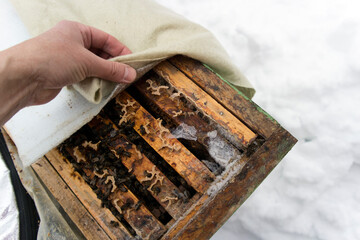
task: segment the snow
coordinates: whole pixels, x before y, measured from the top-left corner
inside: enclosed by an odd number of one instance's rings
[[[360,113],[356,110],[360,102],[360,46],[360,2],[356,0],[311,0],[295,1],[273,0],[225,0],[221,1],[213,0],[175,0],[169,1],[157,0],[162,4],[211,30],[227,50],[234,61],[253,84],[258,92],[253,100],[275,118],[299,140],[297,144],[270,175],[215,235],[212,240],[231,239],[293,239],[297,240],[314,239],[360,239],[360,137]],[[29,37],[7,0],[0,0],[0,31],[4,37],[0,39],[0,50]],[[7,207],[15,203],[10,188],[8,174],[0,164],[0,182],[3,194],[0,206],[0,213],[4,213]],[[16,226],[14,210],[12,220],[5,221],[0,218],[0,234],[17,230],[9,227],[8,223]]]
[[[12,240],[19,239],[19,231],[18,212],[15,197],[11,183],[10,178],[10,173],[5,164],[0,153],[0,186],[1,190],[0,213],[0,239]],[[2,36],[0,39],[0,51],[7,48],[12,46],[22,41],[27,39],[29,35],[27,33],[22,23],[19,18],[16,14],[14,9],[7,0],[0,0],[0,36]],[[11,24],[7,23],[11,22]]]
[[[360,54],[360,18],[358,12],[360,5],[359,1],[285,1],[281,0],[263,1],[202,0],[194,1],[169,1],[161,0],[159,2],[211,30],[226,48],[230,55],[254,85],[257,90],[254,100],[300,140],[298,144],[255,192],[212,239],[360,239],[360,209],[359,205],[360,173],[360,156],[359,113],[356,109],[360,102],[359,88],[360,66],[359,58]]]
[[[2,197],[0,203],[0,239],[5,239],[9,240],[18,239],[19,226],[18,219],[18,212],[15,197],[11,183],[9,170],[7,169],[0,153],[0,179],[1,193]]]

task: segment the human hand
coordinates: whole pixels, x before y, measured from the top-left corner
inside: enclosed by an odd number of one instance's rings
[[[19,45],[19,55],[26,47],[27,59],[23,59],[31,64],[34,71],[32,77],[38,84],[39,89],[35,92],[29,104],[43,104],[53,99],[59,92],[62,87],[68,85],[76,83],[88,77],[97,77],[116,82],[130,82],[134,80],[136,76],[135,70],[124,64],[114,62],[106,61],[108,58],[131,53],[129,49],[112,36],[100,30],[76,22],[64,21],[60,21],[55,27],[35,38],[23,43],[24,46]]]
[[[134,69],[124,64],[105,60],[116,56],[130,54],[131,52],[128,48],[112,36],[98,29],[75,22],[67,21],[61,21],[54,27],[48,31],[38,36],[17,45],[0,53],[0,100],[10,103],[7,115],[6,120],[23,107],[33,105],[43,104],[48,102],[54,98],[60,91],[62,87],[79,82],[88,77],[97,77],[115,82],[119,82],[130,83],[136,78],[136,73]],[[0,115],[2,119],[5,110],[3,105]]]

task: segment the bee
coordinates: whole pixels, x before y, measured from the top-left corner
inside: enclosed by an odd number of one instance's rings
[[[113,227],[119,227],[119,223],[115,221],[110,221],[110,225]]]
[[[134,205],[134,209],[137,211],[140,207],[142,203],[143,202],[139,201]]]

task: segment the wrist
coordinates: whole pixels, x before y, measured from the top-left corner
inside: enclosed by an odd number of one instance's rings
[[[24,49],[19,48],[16,46],[9,49],[0,52],[0,101],[2,105],[0,109],[0,120],[1,126],[12,116],[22,108],[27,106],[32,102],[32,97],[35,93],[38,84],[36,80],[35,75],[32,69],[31,64],[28,59],[23,59],[23,56],[26,56]]]

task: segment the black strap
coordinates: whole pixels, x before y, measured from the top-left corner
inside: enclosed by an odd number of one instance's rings
[[[39,218],[33,199],[29,195],[23,186],[20,180],[11,157],[3,136],[0,128],[0,150],[5,163],[7,167],[10,171],[11,182],[14,190],[19,213],[20,227],[19,226],[20,232],[20,240],[29,240],[36,239],[39,225]]]

